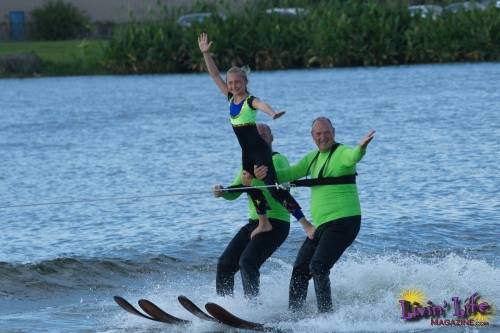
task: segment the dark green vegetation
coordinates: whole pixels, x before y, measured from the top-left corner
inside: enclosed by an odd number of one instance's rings
[[[30,13],[33,21],[33,30],[35,39],[42,40],[63,40],[74,39],[83,37],[90,32],[90,20],[88,16],[72,4],[59,0],[55,1],[49,1],[45,3],[40,7],[35,9]]]
[[[202,70],[202,59],[196,43],[198,32],[205,31],[214,42],[213,53],[220,68],[227,68],[233,65],[248,65],[254,69],[274,69],[289,68],[403,64],[466,61],[494,61],[500,59],[500,9],[491,6],[484,10],[449,12],[433,17],[410,16],[406,4],[382,4],[371,1],[331,1],[305,7],[305,11],[296,15],[266,14],[265,9],[273,6],[269,3],[260,3],[237,11],[225,12],[225,19],[216,13],[201,23],[184,28],[175,23],[175,15],[167,14],[165,20],[148,23],[134,23],[115,34],[105,50],[104,63],[107,69],[116,73],[188,72]]]
[[[12,53],[21,48],[39,55],[43,63],[42,75],[96,74],[101,73],[160,73],[204,71],[203,61],[197,45],[197,35],[204,30],[214,42],[212,51],[221,70],[234,65],[248,65],[255,70],[270,69],[409,64],[472,61],[500,61],[500,9],[491,5],[484,10],[443,11],[440,15],[409,15],[407,3],[359,1],[305,1],[303,5],[295,5],[306,9],[294,15],[285,15],[277,13],[266,13],[266,9],[276,7],[272,2],[261,1],[236,10],[229,7],[221,12],[202,4],[189,12],[212,12],[210,17],[186,27],[178,23],[179,12],[166,10],[162,13],[153,13],[156,19],[145,22],[133,22],[117,29],[109,41],[94,41],[49,43],[0,43],[0,53]]]

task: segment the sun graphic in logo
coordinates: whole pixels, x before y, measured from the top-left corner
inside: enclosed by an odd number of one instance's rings
[[[495,313],[495,310],[492,304],[487,300],[480,298],[478,298],[476,302],[478,304],[484,303],[488,303],[489,307],[486,313],[477,312],[469,317],[469,319],[473,319],[474,321],[485,322],[490,321],[490,320]]]
[[[410,303],[410,304],[414,304],[416,303],[422,306],[425,302],[425,296],[423,292],[415,288],[411,289],[409,289],[405,291],[401,294],[400,299],[404,300]]]

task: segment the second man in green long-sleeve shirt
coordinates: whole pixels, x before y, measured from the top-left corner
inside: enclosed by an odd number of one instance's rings
[[[269,206],[267,216],[272,227],[270,231],[256,233],[258,218],[253,200],[248,198],[249,222],[238,231],[219,258],[217,266],[216,287],[217,295],[233,295],[235,273],[240,270],[244,293],[247,298],[252,298],[258,295],[259,289],[260,267],[279,247],[287,238],[290,227],[290,213],[278,202],[273,198],[267,189],[262,189],[263,193]],[[244,187],[252,182],[248,173],[241,170],[238,174],[229,188]],[[221,186],[217,185],[214,189],[214,195],[229,200],[234,200],[240,196],[242,192],[225,191]],[[257,128],[262,138],[272,147],[273,138],[270,128],[263,124],[258,124]],[[272,157],[275,169],[289,167],[288,161],[282,154],[274,153]],[[265,185],[262,181],[254,180],[256,186]],[[261,189],[252,189],[257,192]]]

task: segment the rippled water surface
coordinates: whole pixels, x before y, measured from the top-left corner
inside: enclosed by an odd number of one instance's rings
[[[288,240],[262,269],[262,306],[256,307],[243,301],[239,277],[235,299],[220,299],[214,296],[215,267],[219,254],[247,217],[246,200],[228,201],[211,197],[210,188],[215,183],[229,184],[240,166],[240,150],[227,119],[227,103],[207,75],[80,77],[0,80],[0,224],[0,332],[146,332],[169,331],[209,332],[227,330],[221,326],[196,320],[187,327],[169,327],[132,317],[113,304],[112,296],[119,293],[132,301],[145,297],[153,300],[176,315],[190,318],[175,301],[178,294],[187,294],[200,304],[214,299],[250,320],[269,321],[290,332],[371,331],[384,332],[442,329],[430,326],[428,319],[408,324],[402,321],[398,300],[403,291],[413,288],[423,291],[427,300],[441,301],[455,296],[466,297],[477,291],[492,303],[500,306],[499,236],[500,216],[498,146],[500,139],[500,67],[499,63],[263,72],[250,74],[250,92],[288,114],[274,122],[262,113],[258,118],[271,126],[275,135],[274,149],[286,155],[293,164],[315,147],[309,135],[311,121],[322,114],[334,120],[337,141],[352,146],[373,127],[378,133],[358,167],[358,184],[363,214],[362,228],[357,240],[331,272],[336,312],[316,318],[314,293],[310,290],[307,312],[301,320],[287,317],[287,287],[295,254],[305,235],[295,222]],[[294,195],[309,214],[308,189],[295,189]],[[489,318],[490,330],[498,329],[498,315]]]

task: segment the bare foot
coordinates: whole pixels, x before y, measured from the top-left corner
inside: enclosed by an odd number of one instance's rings
[[[310,240],[312,240],[314,239],[315,227],[304,217],[299,221],[302,226],[307,236]]]

